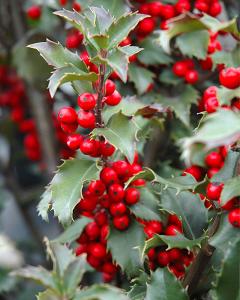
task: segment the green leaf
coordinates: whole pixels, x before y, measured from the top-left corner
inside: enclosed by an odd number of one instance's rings
[[[217,91],[217,99],[218,99],[220,104],[222,105],[226,104],[228,105],[230,104],[232,99],[236,97],[239,97],[240,93],[240,87],[236,89],[228,89],[222,86],[223,87],[218,88]]]
[[[167,65],[171,63],[173,61],[172,58],[165,53],[164,52],[162,48],[157,45],[152,37],[147,37],[149,38],[144,39],[144,41],[140,43],[141,47],[144,48],[144,52],[143,50],[138,56],[138,59],[143,63],[148,65],[152,65],[161,64]]]
[[[41,201],[39,203],[37,207],[38,215],[41,216],[42,219],[46,221],[49,221],[48,216],[48,212],[51,206],[52,193],[51,192],[49,189],[46,189],[44,193],[43,193],[41,197]]]
[[[198,91],[192,87],[188,85],[187,85],[180,94],[179,96],[171,97],[161,97],[160,95],[159,99],[155,99],[164,106],[169,107],[175,112],[177,117],[187,126],[189,126],[190,122],[190,112],[191,104],[196,103],[197,103],[198,96]]]
[[[231,244],[235,243],[240,240],[239,229],[235,227],[232,226],[228,220],[228,216],[226,214],[221,216],[220,224],[218,229],[214,236],[209,239],[209,243],[216,248],[221,250],[225,252]]]
[[[141,194],[140,201],[134,205],[130,206],[129,208],[132,213],[136,216],[144,220],[161,220],[160,214],[159,211],[159,201],[155,195],[146,187],[147,188],[141,188],[140,191]]]
[[[224,182],[230,179],[235,176],[236,168],[238,161],[240,158],[240,153],[235,151],[232,151],[230,150],[224,162],[224,165],[222,169],[221,167],[221,170],[211,178],[211,182]]]
[[[115,48],[112,53],[107,57],[106,61],[109,66],[117,73],[124,83],[125,82],[127,81],[128,63],[128,57],[122,50],[121,52],[121,48]]]
[[[180,84],[182,81],[183,80],[175,75],[174,74],[171,69],[164,68],[159,77],[159,80],[164,83],[172,85],[175,85],[173,86]]]
[[[60,68],[65,66],[71,64],[75,66],[83,71],[87,72],[88,70],[86,66],[81,60],[77,54],[72,52],[66,48],[63,47],[60,43],[56,43],[50,40],[45,41],[47,42],[42,42],[29,45],[27,46],[30,48],[37,50],[44,59],[48,64],[57,68]]]
[[[181,283],[177,280],[176,279],[173,274],[171,274],[167,268],[162,269],[158,268],[155,272],[152,273],[152,278],[150,283],[147,287],[147,291],[145,300],[177,300],[175,299],[182,300],[187,300],[188,298],[186,292],[181,285]]]
[[[147,69],[136,65],[137,64],[130,64],[129,67],[129,80],[134,83],[135,86],[137,90],[138,94],[142,94],[147,91],[147,89],[152,82],[153,84],[153,77],[155,76],[154,73],[153,73]]]
[[[68,227],[64,231],[60,236],[53,240],[53,242],[64,243],[70,243],[76,240],[81,234],[87,224],[93,220],[91,219],[83,216],[79,219],[78,219],[75,221]]]
[[[144,49],[136,46],[131,46],[127,45],[127,46],[120,47],[119,50],[120,48],[122,52],[123,52],[129,57],[133,55],[138,53]]]
[[[98,75],[96,73],[92,72],[87,73],[82,71],[79,69],[73,66],[67,66],[58,69],[54,71],[49,80],[49,86],[48,86],[51,97],[52,96],[53,98],[59,86],[63,84],[68,82],[72,82],[80,80],[89,81],[95,81],[98,79]]]
[[[217,51],[211,55],[211,58],[213,62],[213,66],[215,69],[218,64],[222,64],[223,61],[226,67],[234,67],[235,65],[233,61],[232,54],[231,52],[221,51]]]
[[[53,291],[48,289],[49,290],[47,290],[43,292],[38,294],[37,296],[37,300],[59,300],[61,299],[60,296],[59,296],[54,292]]]
[[[125,0],[110,0],[112,1],[106,0],[91,0],[87,2],[87,5],[93,5],[101,7],[101,6],[108,10],[113,16],[117,18],[130,11],[130,9]],[[85,5],[86,5],[86,1],[83,1]]]
[[[108,285],[98,285],[96,284],[87,289],[81,291],[77,293],[73,300],[114,300],[112,299],[119,300],[128,300],[130,299],[126,296],[122,290],[112,286]]]
[[[194,152],[195,145],[200,144],[203,146],[206,151],[213,148],[228,144],[231,144],[238,140],[240,136],[240,114],[230,110],[222,109],[214,113],[207,115],[204,119],[196,132],[194,136],[187,138],[183,139],[183,156],[188,162],[191,161],[192,152]]]
[[[220,199],[221,205],[222,205],[226,204],[229,200],[237,196],[240,196],[240,176],[238,176],[233,178],[228,180],[228,181],[224,183],[224,187],[221,193],[221,197]]]
[[[105,123],[108,123],[109,119],[115,114],[119,113],[120,112],[124,115],[130,117],[134,116],[139,110],[145,107],[145,105],[139,101],[137,100],[135,96],[130,97],[128,96],[129,97],[124,97],[118,105],[114,106],[107,106],[103,111],[103,119]]]
[[[183,227],[184,232],[187,237],[191,239],[195,239],[201,236],[204,230],[207,226],[208,217],[207,216],[207,210],[204,205],[199,196],[190,192],[186,191],[180,192],[177,196],[173,189],[170,188],[162,192],[161,201],[161,207],[166,210],[170,212],[174,213],[180,217],[182,221]]]
[[[147,240],[145,243],[143,250],[143,254],[145,254],[152,248],[154,248],[160,246],[166,245],[168,246],[167,250],[174,248],[186,249],[191,250],[196,247],[201,247],[201,243],[203,239],[202,237],[192,240],[188,239],[181,234],[174,236],[161,235],[155,234],[152,238]]]
[[[109,37],[109,44],[108,49],[111,49],[117,46],[121,41],[125,39],[132,30],[136,27],[139,22],[145,18],[146,18],[146,15],[134,13],[129,13],[123,15],[119,17],[119,19],[112,24],[109,29],[107,33]]]
[[[182,34],[176,39],[176,44],[184,56],[185,55],[191,57],[195,57],[199,59],[205,59],[207,55],[208,46],[209,42],[209,32],[206,30],[199,30],[196,35],[196,32],[190,32]]]
[[[90,7],[90,9],[96,16],[96,26],[100,35],[102,35],[106,33],[106,32],[109,28],[113,22],[113,18],[112,17],[108,11],[104,9],[104,7],[100,6],[102,7]],[[86,14],[86,11],[85,12]]]
[[[141,272],[140,275],[132,280],[133,285],[128,293],[129,298],[132,300],[141,300],[145,298],[147,286],[148,279],[149,279],[147,274],[145,272]]]
[[[140,251],[139,249],[143,247],[145,239],[145,235],[142,227],[137,221],[132,220],[128,229],[124,231],[120,231],[111,226],[111,228],[109,236],[107,241],[108,249],[111,251],[113,259],[129,276],[137,275],[142,264],[140,256]]]
[[[52,209],[54,210],[54,214],[58,217],[61,223],[70,223],[72,219],[72,213],[74,208],[82,196],[82,189],[85,182],[96,179],[98,178],[99,172],[95,162],[91,160],[83,159],[71,159],[64,162],[59,168],[50,185],[48,189],[51,194]],[[43,209],[40,214],[46,214]],[[47,198],[43,198],[44,203]]]
[[[30,279],[48,288],[55,289],[57,288],[55,280],[52,274],[41,266],[35,267],[31,266],[27,266],[27,267],[15,271],[11,273],[11,275],[21,277],[28,279]]]
[[[134,158],[135,146],[136,137],[138,129],[137,125],[135,124],[133,120],[129,119],[128,117],[124,115],[120,112],[112,116],[105,128],[96,128],[92,131],[91,136],[94,137],[99,136],[103,136],[113,145],[123,153],[127,157],[130,162],[132,162]]]
[[[217,275],[217,282],[212,293],[216,296],[212,299],[222,300],[229,299],[240,299],[239,283],[237,279],[240,275],[240,271],[239,267],[240,263],[240,255],[239,257],[240,249],[240,240],[238,242],[231,244],[227,247],[223,253],[223,256],[221,268]]]

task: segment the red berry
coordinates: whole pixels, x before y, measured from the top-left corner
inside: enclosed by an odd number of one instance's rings
[[[79,209],[83,211],[87,211],[92,212],[96,208],[98,200],[96,197],[85,197],[87,198],[83,197],[85,198],[81,199],[77,206],[78,208]]]
[[[118,45],[122,47],[130,45],[132,42],[130,38],[128,37],[127,37]]]
[[[101,227],[101,231],[100,236],[101,243],[105,243],[107,239],[109,232],[109,226],[107,225],[105,225]]]
[[[106,167],[101,171],[100,176],[101,180],[107,185],[110,185],[114,183],[118,182],[118,178],[117,174],[114,169],[113,169],[109,167]]]
[[[195,3],[195,8],[199,10],[200,11],[207,13],[209,8],[208,4],[204,1],[202,0],[197,1],[199,0],[197,0]]]
[[[109,80],[106,80],[105,85],[105,96],[109,96],[113,94],[116,88],[115,83],[111,80],[107,79]]]
[[[111,185],[110,186],[108,190],[108,194],[111,200],[115,202],[119,202],[123,200],[124,198],[125,193],[124,189],[120,184],[116,183],[115,183]]]
[[[90,193],[94,196],[101,196],[103,195],[105,191],[105,187],[104,183],[100,180],[97,180],[93,181],[89,184],[88,189]]]
[[[202,60],[199,61],[202,69],[205,70],[211,70],[213,66],[213,62],[211,57],[209,56],[207,56],[206,59]]]
[[[212,178],[214,175],[218,173],[220,169],[218,168],[210,168],[209,170],[208,168],[207,174],[208,178]]]
[[[148,255],[147,253],[149,260],[150,260],[154,261],[156,257],[156,253],[155,248],[151,248],[148,252]]]
[[[126,214],[127,210],[127,209],[126,205],[122,202],[117,202],[119,203],[115,203],[111,204],[110,208],[110,212],[112,216],[117,217],[115,216],[120,216]]]
[[[61,108],[58,114],[58,121],[61,123],[67,123],[67,124],[71,123],[75,123],[77,120],[77,114],[75,110],[71,107],[64,107],[62,108]]]
[[[122,216],[114,217],[113,220],[113,224],[115,228],[122,231],[127,229],[130,223],[130,219],[128,215],[124,215]]]
[[[116,91],[112,92],[114,93],[104,98],[105,103],[111,106],[114,106],[119,104],[122,98],[119,92],[115,90]]]
[[[103,195],[100,199],[99,197],[99,202],[101,206],[105,208],[109,208],[110,204],[110,199],[108,195],[107,194]]]
[[[220,154],[217,152],[212,152],[210,153],[206,156],[205,161],[208,166],[209,167],[214,168],[212,167],[219,168],[222,166],[222,162],[223,162],[221,154]]]
[[[86,244],[82,244],[78,246],[75,250],[76,257],[77,256],[78,256],[82,254],[87,252],[87,245]]]
[[[156,233],[160,234],[162,231],[162,227],[163,227],[161,222],[156,220],[152,220],[154,221],[150,221],[149,224],[155,233]]]
[[[83,140],[83,137],[79,134],[72,134],[67,137],[67,146],[72,150],[77,150],[80,146]]]
[[[142,166],[140,164],[134,163],[131,165],[130,166],[130,174],[131,176],[136,174],[142,171]]]
[[[180,249],[176,248],[172,248],[174,249],[170,249],[168,252],[169,260],[172,262],[180,260],[182,258],[182,254]]]
[[[211,16],[215,17],[221,13],[222,9],[221,4],[219,2],[215,1],[212,3],[211,2],[209,13]]]
[[[140,35],[147,35],[151,33],[155,28],[156,23],[155,22],[154,18],[150,17],[146,18],[144,20],[140,21],[137,27],[137,30]]]
[[[131,187],[129,188],[127,188],[125,192],[125,201],[128,205],[132,205],[137,203],[139,201],[140,197],[140,193],[138,189]]]
[[[198,77],[198,72],[195,70],[188,70],[185,75],[185,79],[187,83],[191,84],[195,84],[198,80],[199,76]]]
[[[91,155],[94,151],[94,141],[89,139],[85,139],[80,145],[80,149],[83,154],[87,155]]]
[[[40,147],[39,141],[36,134],[34,133],[31,133],[27,134],[24,138],[24,147],[30,149],[39,149]]]
[[[239,87],[240,83],[240,73],[236,68],[230,67],[232,68],[223,69],[220,73],[219,78],[220,84],[227,88],[231,89],[235,89],[235,88]]]
[[[185,173],[191,174],[197,181],[200,181],[202,179],[203,175],[203,171],[201,167],[194,165],[193,165],[189,167],[184,170],[184,174]]]
[[[215,97],[217,96],[212,96],[214,97],[210,97],[205,100],[204,101],[204,109],[209,113],[214,113],[217,109],[219,107],[219,103],[217,98]]]
[[[93,94],[88,93],[85,93],[81,94],[78,98],[78,103],[79,107],[83,109],[84,110],[91,110],[95,108],[96,104],[96,100],[94,96],[93,95]]]
[[[181,233],[181,229],[178,227],[174,225],[169,225],[166,229],[165,234],[170,236],[174,236],[180,233]]]
[[[59,0],[59,4],[62,6],[65,6],[67,4],[68,0]]]
[[[173,6],[169,4],[165,4],[167,5],[163,5],[161,14],[163,18],[168,19],[173,18],[175,15],[175,10],[174,6]]]
[[[182,228],[182,223],[180,219],[179,219],[177,215],[172,215],[170,214],[168,218],[168,223],[171,224],[175,225],[180,228]]]
[[[164,267],[168,265],[170,261],[169,262],[169,257],[168,252],[164,251],[159,251],[159,253],[157,255],[157,260],[160,266]]]
[[[203,97],[204,102],[207,98],[213,97],[216,97],[217,93],[217,89],[216,86],[212,86],[208,87],[204,92]]]
[[[86,128],[87,128],[91,129],[95,127],[95,116],[93,112],[89,111],[85,111],[81,109],[78,114],[78,123],[81,127]]]
[[[183,265],[178,263],[179,264],[174,264],[169,266],[170,271],[178,278],[180,278],[184,276],[184,274],[185,274]]]
[[[91,255],[92,255],[97,258],[102,259],[106,256],[107,253],[105,245],[104,245],[100,243],[95,243],[91,245],[89,250],[90,250]]]
[[[177,62],[174,64],[172,69],[174,74],[177,76],[182,77],[184,77],[188,70],[188,68],[187,64],[183,61],[178,61],[180,62]]]
[[[235,227],[238,227],[239,229],[240,225],[240,208],[237,208],[233,210],[228,214],[228,219],[231,224]]]
[[[121,160],[114,162],[112,165],[113,168],[116,172],[118,176],[125,176],[129,174],[129,165],[126,161],[122,160]]]
[[[160,17],[162,12],[163,4],[161,2],[153,1],[155,2],[151,2],[148,4],[149,8],[149,12],[146,14],[149,14],[154,17]]]
[[[35,5],[31,6],[29,9],[28,7],[27,13],[28,17],[33,20],[38,20],[41,16],[42,10],[41,12],[41,7],[37,5]]]
[[[73,6],[72,6],[74,10],[78,11],[76,12],[81,12],[81,6],[78,2],[74,1]]]
[[[107,157],[112,156],[115,151],[115,147],[109,143],[105,141],[106,142],[101,141],[100,144],[100,152],[102,156]]]
[[[181,14],[187,11],[190,11],[191,7],[190,2],[187,0],[180,0],[176,3],[175,8],[177,12],[177,13]]]
[[[87,257],[87,261],[93,268],[97,269],[99,268],[101,264],[101,260],[99,258],[92,256],[94,255],[88,254]]]
[[[87,235],[89,238],[89,240],[96,240],[100,235],[100,229],[96,222],[94,221],[92,222],[87,224],[85,228],[85,231]]]
[[[131,182],[131,186],[139,187],[144,186],[146,185],[146,181],[143,179],[137,179]]]
[[[208,199],[213,200],[217,200],[219,199],[223,188],[223,184],[222,183],[218,183],[214,182],[215,183],[209,183],[207,186],[206,191],[206,195]]]
[[[110,274],[115,274],[117,272],[117,268],[113,263],[109,262],[105,262],[102,269],[103,269],[103,272]]]

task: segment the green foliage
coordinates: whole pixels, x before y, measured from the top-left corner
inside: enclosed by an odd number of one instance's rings
[[[234,89],[228,89],[222,86],[223,87],[218,88],[217,91],[217,99],[218,99],[220,104],[222,105],[227,104],[228,106],[231,102],[231,100],[240,95],[240,88]]]
[[[155,272],[152,273],[151,283],[147,286],[147,291],[145,300],[175,300],[177,299],[182,300],[186,300],[188,299],[187,295],[185,291],[181,285],[182,284],[173,277],[175,276],[171,274],[167,268],[162,269],[158,268]]]
[[[131,223],[128,229],[124,231],[120,231],[111,226],[109,237],[108,235],[107,243],[108,249],[111,251],[113,259],[127,274],[130,278],[131,277],[138,274],[142,263],[140,255],[140,248],[144,246],[145,236],[142,226],[134,220],[131,220]]]
[[[51,207],[61,223],[71,223],[72,217],[72,213],[74,208],[82,196],[82,190],[84,183],[99,177],[99,171],[96,165],[96,161],[85,159],[76,159],[78,158],[66,161],[59,167],[57,172],[46,191],[43,195],[42,199],[38,207],[39,215],[46,217],[47,211],[49,209],[49,205],[46,204],[51,202]]]

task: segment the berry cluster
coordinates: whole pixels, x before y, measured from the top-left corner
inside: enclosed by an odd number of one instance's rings
[[[94,140],[89,138],[88,136],[84,136],[76,132],[79,124],[83,129],[92,129],[101,124],[96,124],[96,113],[97,95],[89,93],[84,93],[78,96],[77,103],[80,108],[78,112],[72,107],[63,107],[59,112],[58,116],[58,120],[60,124],[62,129],[65,133],[69,134],[66,142],[68,146],[71,150],[75,150],[80,149],[83,154],[92,156],[93,157],[109,157],[114,153],[115,149],[114,147],[102,138],[98,140]],[[108,79],[105,83],[104,94],[105,96],[102,101],[101,106],[107,105],[114,106],[120,103],[121,99],[121,95],[119,93],[116,89],[114,82]]]
[[[72,29],[68,32],[65,43],[67,48],[70,49],[75,49],[79,47],[82,43],[83,39],[83,34],[79,31],[75,29]]]
[[[76,254],[79,255],[83,253],[87,253],[87,259],[90,265],[100,272],[103,272],[103,279],[106,281],[111,281],[114,277],[117,271],[117,268],[112,261],[111,253],[107,251],[106,243],[110,225],[111,225],[118,230],[125,231],[130,226],[131,218],[135,218],[130,213],[129,208],[140,200],[140,192],[139,187],[145,185],[145,181],[140,179],[133,181],[129,187],[124,190],[124,183],[132,176],[142,170],[141,165],[137,163],[137,156],[134,163],[130,164],[124,160],[120,160],[110,163],[109,166],[104,167],[101,171],[99,180],[91,181],[84,191],[83,197],[79,202],[74,213],[77,218],[82,215],[95,219],[86,226],[83,232],[77,241],[79,245],[76,250]]]
[[[189,59],[185,59],[177,62],[174,64],[172,70],[175,75],[179,77],[185,78],[186,83],[193,84],[195,84],[198,80],[199,76],[197,71],[195,70],[194,69],[194,64],[193,60]]]
[[[160,246],[155,248],[151,248],[148,253],[149,265],[150,269],[154,270],[159,267],[163,268],[168,266],[170,271],[178,278],[184,277],[185,271],[185,267],[189,266],[193,259],[193,253],[185,249],[181,249],[175,248],[168,250],[166,246]],[[156,234],[166,235],[170,236],[174,236],[182,232],[182,223],[176,215],[169,215],[167,223],[164,229],[163,222],[155,221],[141,221],[144,225],[144,231],[148,238],[152,238]]]
[[[224,184],[220,182],[210,182],[206,188],[206,197],[203,195],[199,195],[204,202],[206,208],[212,208],[212,201],[217,201],[218,205],[224,210],[229,211],[229,221],[232,225],[236,227],[240,227],[239,209],[240,201],[239,197],[231,198],[226,204],[222,205],[221,197],[221,193],[223,189]],[[183,171],[190,174],[198,181],[202,180],[207,174],[207,178],[212,178],[215,174],[219,172],[224,165],[224,162],[227,155],[227,147],[220,147],[220,148],[207,154],[205,158],[206,170],[198,166],[193,165]]]

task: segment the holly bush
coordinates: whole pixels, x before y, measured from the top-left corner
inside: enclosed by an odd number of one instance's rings
[[[65,154],[64,158],[42,196],[37,208],[39,215],[47,222],[49,213],[53,213],[63,228],[62,234],[51,241],[45,240],[47,252],[52,261],[52,272],[40,266],[36,267],[31,266],[15,271],[13,275],[30,278],[42,284],[47,289],[36,297],[40,300],[125,299],[139,300],[212,299],[239,299],[240,201],[240,160],[239,151],[240,129],[240,72],[239,19],[237,15],[237,1],[228,2],[215,0],[166,0],[158,1],[90,0],[86,1],[66,1],[38,3],[28,7],[26,12],[28,20],[36,29],[44,25],[42,12],[47,11],[52,21],[52,29],[61,24],[61,33],[66,30],[66,39],[61,38],[61,42],[47,38],[45,42],[30,43],[27,47],[38,51],[51,70],[48,85],[50,96],[60,102],[55,123]],[[34,135],[28,134],[25,143],[29,158],[40,159],[39,148],[43,147]],[[95,282],[91,285],[85,278],[89,272],[101,274],[103,283]],[[58,100],[58,93],[68,90],[64,95],[65,104]]]

